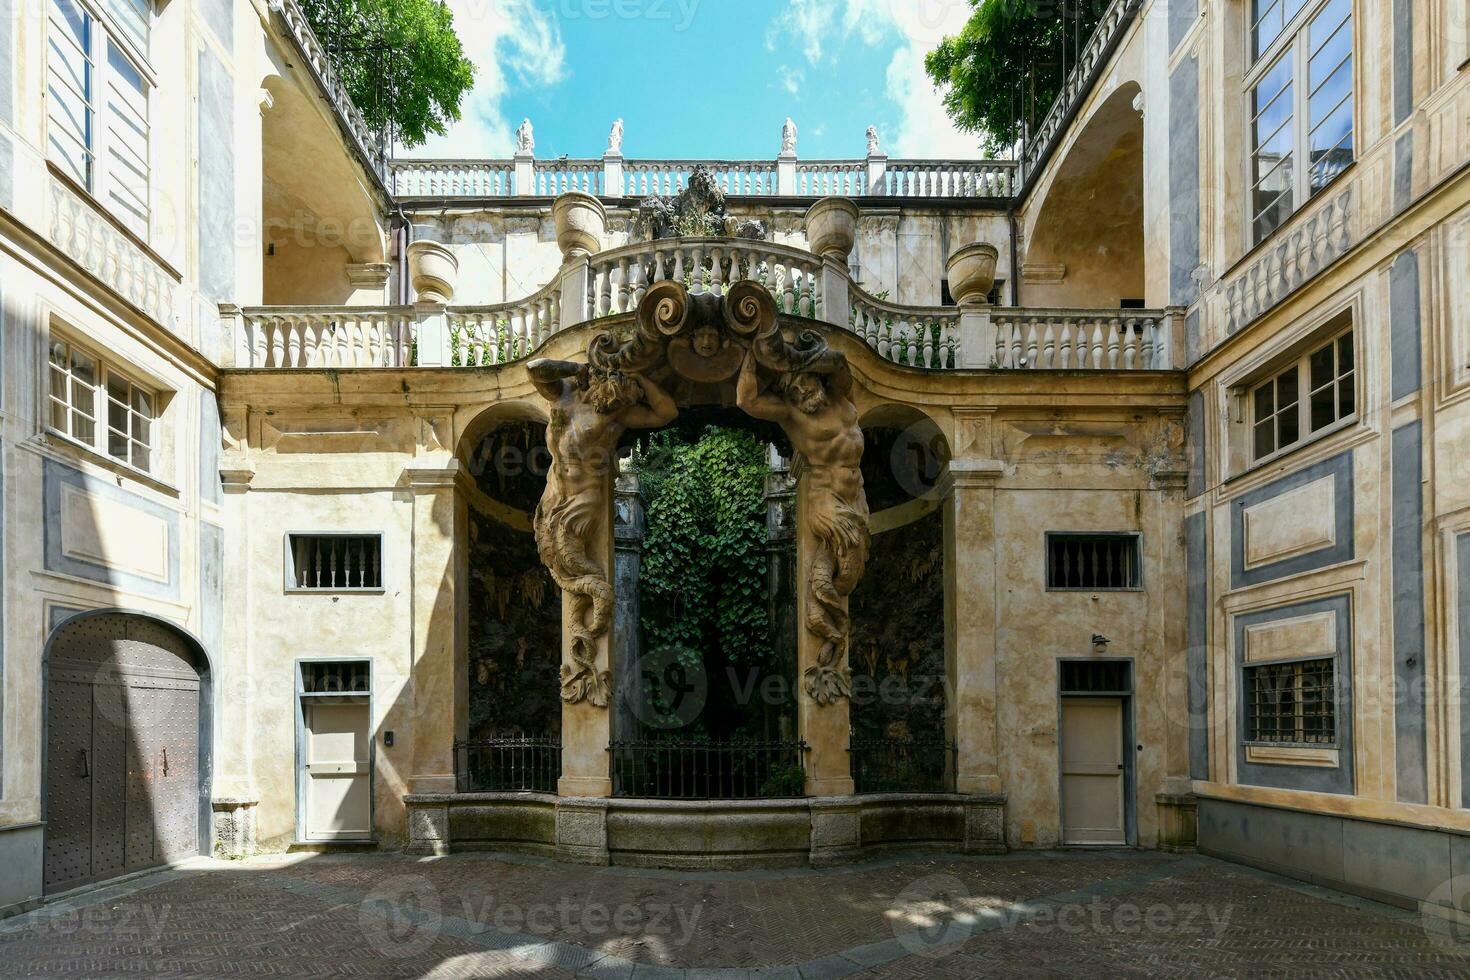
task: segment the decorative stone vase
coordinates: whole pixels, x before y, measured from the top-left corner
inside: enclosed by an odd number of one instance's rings
[[[412,242],[407,246],[407,257],[411,284],[417,295],[420,303],[448,304],[452,301],[456,290],[458,263],[453,253],[443,244],[426,239]]]
[[[999,253],[995,246],[983,241],[963,246],[950,256],[947,263],[947,277],[951,294],[959,305],[984,304],[994,284],[996,267]]]
[[[827,197],[818,201],[809,208],[804,219],[806,233],[811,250],[824,257],[831,256],[845,262],[854,247],[860,210],[851,200],[839,197]]]
[[[556,198],[552,207],[557,243],[564,257],[569,258],[580,255],[589,255],[600,250],[606,231],[606,211],[597,197],[581,192],[566,192]]]

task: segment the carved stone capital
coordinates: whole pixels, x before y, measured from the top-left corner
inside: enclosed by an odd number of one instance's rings
[[[452,459],[442,464],[424,463],[414,463],[404,468],[404,481],[415,491],[424,492],[456,488],[461,469],[461,465],[457,459]]]
[[[992,459],[956,459],[950,461],[941,473],[936,483],[936,493],[942,497],[947,497],[957,489],[992,489],[1005,472],[1004,461]]]

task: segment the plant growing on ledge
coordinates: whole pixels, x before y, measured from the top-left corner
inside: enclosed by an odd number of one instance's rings
[[[958,35],[944,38],[925,58],[925,68],[936,87],[942,90],[945,109],[960,129],[981,135],[987,152],[1001,156],[1032,131],[1056,99],[1066,75],[1091,36],[1107,4],[1105,0],[970,0],[974,12]]]
[[[474,82],[474,65],[466,58],[448,6],[440,0],[301,0],[302,10],[330,57],[352,100],[370,127],[409,148],[423,144],[430,134],[444,134],[449,123],[459,120],[462,97]]]

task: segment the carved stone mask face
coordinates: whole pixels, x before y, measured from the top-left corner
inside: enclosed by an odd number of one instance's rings
[[[587,385],[588,398],[595,410],[601,414],[607,414],[637,403],[642,390],[636,381],[619,371],[612,371],[605,374],[591,373],[588,378]]]
[[[692,348],[695,353],[703,357],[711,357],[719,351],[722,345],[719,332],[715,327],[702,327],[695,331],[691,339]]]
[[[825,389],[821,381],[813,375],[800,374],[791,378],[786,385],[785,396],[789,404],[806,414],[814,414],[823,408],[827,400]]]

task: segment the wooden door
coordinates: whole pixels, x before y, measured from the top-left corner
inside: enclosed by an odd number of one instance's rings
[[[1061,803],[1064,844],[1126,844],[1125,809],[1125,762],[1123,738],[1123,701],[1119,698],[1087,698],[1063,697],[1062,702],[1061,727]]]
[[[371,837],[371,780],[368,754],[370,718],[370,707],[366,700],[344,702],[334,699],[329,702],[304,700],[304,839],[310,841],[342,839],[367,839]]]

